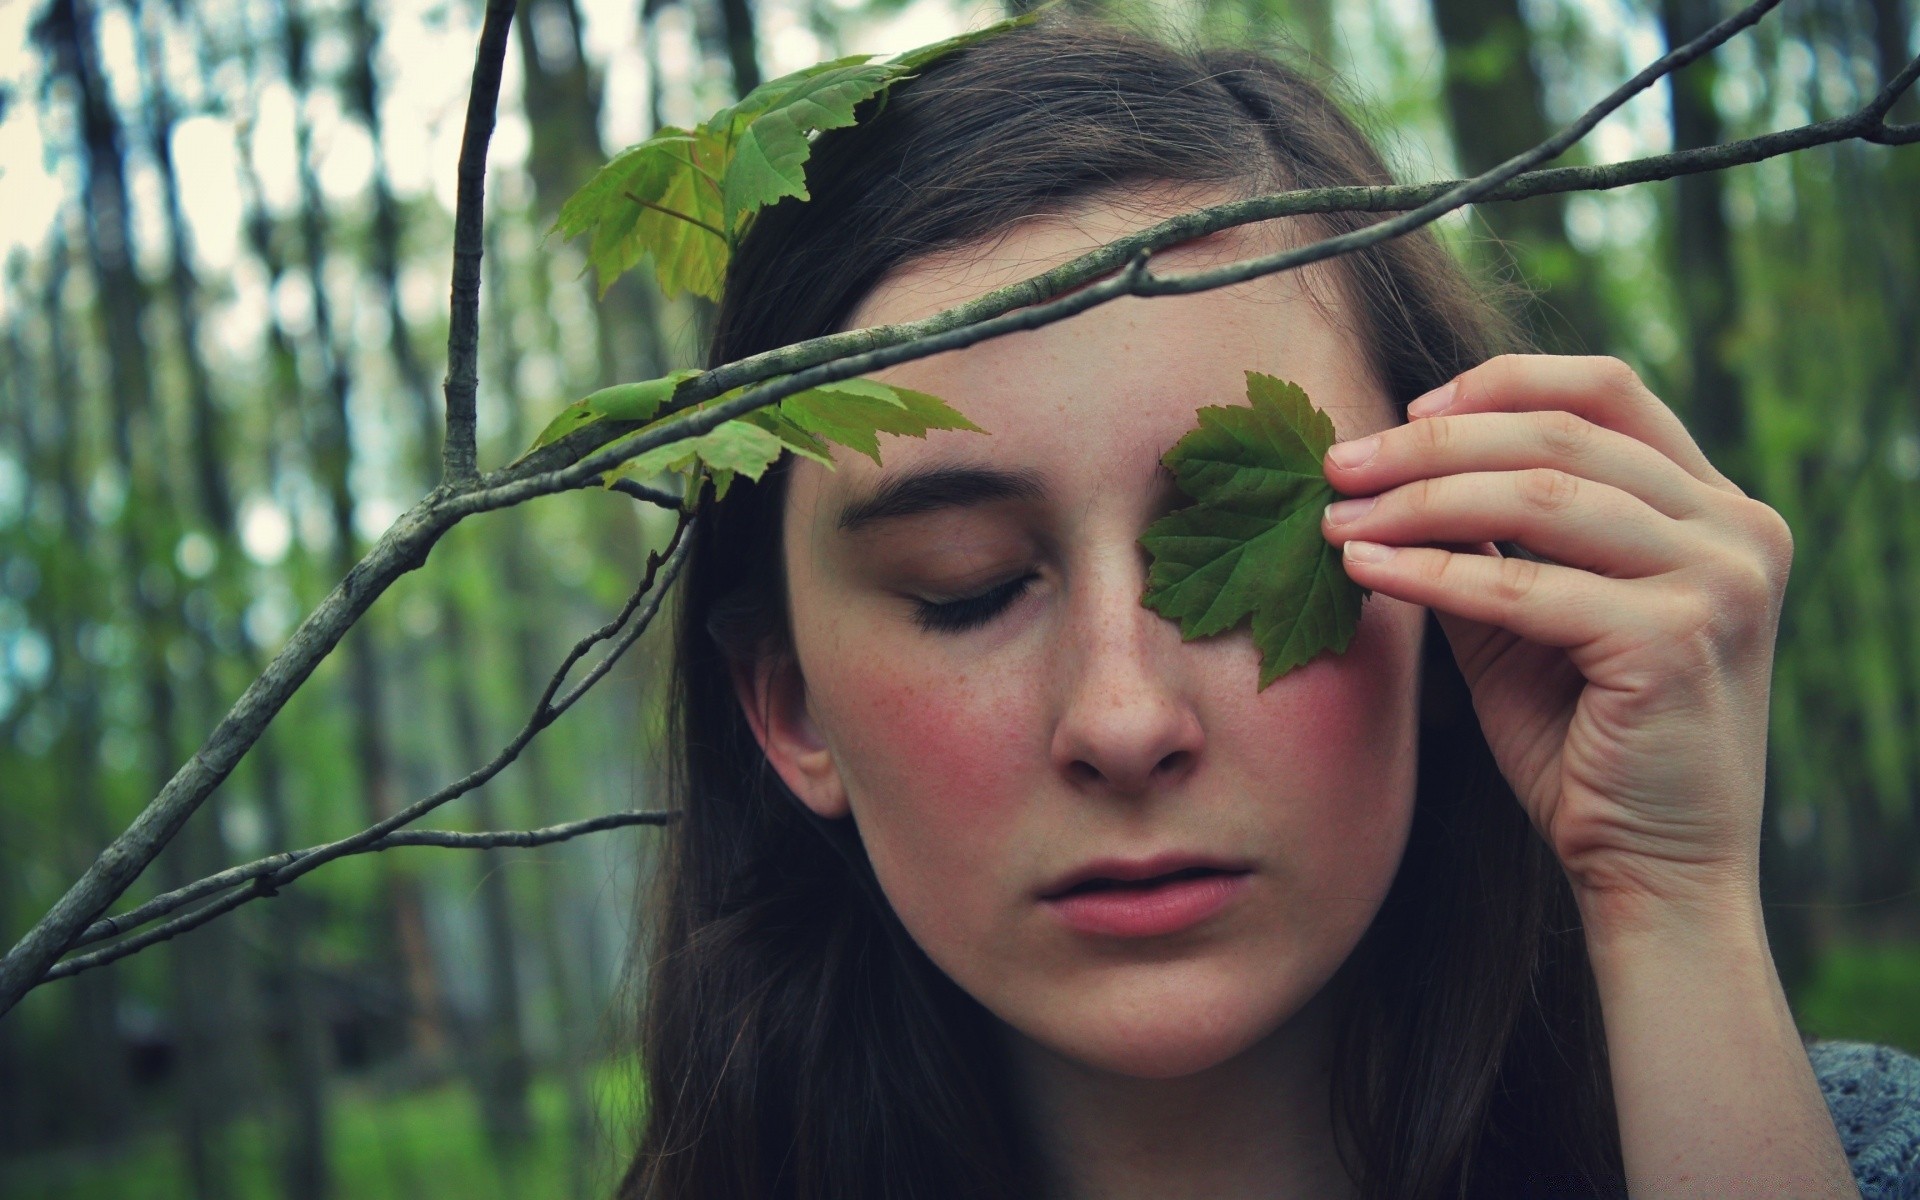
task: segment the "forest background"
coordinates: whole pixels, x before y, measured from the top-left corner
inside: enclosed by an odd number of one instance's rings
[[[155,792],[302,616],[431,480],[437,461],[457,159],[480,6],[439,0],[0,0],[0,930],[11,943]],[[10,1197],[580,1197],[605,1194],[626,1149],[636,1094],[626,1044],[636,984],[628,960],[653,833],[641,826],[529,850],[402,849],[335,862],[272,899],[124,962],[39,987],[0,1023],[0,1193]],[[1619,354],[1680,411],[1715,462],[1789,519],[1798,543],[1775,676],[1766,845],[1769,928],[1799,1019],[1811,1034],[1920,1044],[1920,152],[1850,142],[1668,183],[1476,208],[1439,226],[1550,349]],[[579,247],[545,235],[560,204],[608,155],[666,123],[691,124],[768,77],[847,52],[897,52],[984,22],[1000,10],[948,0],[523,0],[514,24],[488,178],[479,399],[482,461],[504,462],[570,398],[696,362],[705,309],[628,277],[596,304]],[[485,762],[516,727],[562,651],[614,611],[671,522],[621,494],[589,490],[467,522],[381,600],[128,899],[267,853],[341,836]],[[1541,140],[1633,70],[1725,14],[1709,0],[1089,0],[1078,7],[1150,18],[1162,32],[1280,48],[1337,79],[1410,182],[1479,171]],[[1563,161],[1605,163],[1851,113],[1920,48],[1914,0],[1793,0],[1759,27],[1628,104]],[[495,780],[436,815],[435,827],[503,830],[656,807],[661,638],[649,634],[605,682]]]

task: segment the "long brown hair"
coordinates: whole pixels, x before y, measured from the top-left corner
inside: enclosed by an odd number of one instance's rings
[[[729,683],[730,660],[790,652],[779,535],[785,476],[778,469],[705,508],[683,583],[673,684],[671,779],[685,818],[670,835],[655,913],[642,1036],[647,1106],[642,1137],[620,1195],[658,1200],[852,1200],[1032,1196],[1040,1185],[987,1014],[919,952],[882,895],[850,822],[815,819],[783,787],[754,740]],[[1266,57],[1238,50],[1183,51],[1103,26],[1056,20],[1010,32],[930,66],[852,128],[820,136],[807,171],[812,199],[763,212],[732,260],[710,356],[714,365],[836,330],[879,280],[917,256],[960,246],[1116,187],[1203,182],[1253,190],[1391,181],[1375,150],[1319,87]],[[1625,1192],[1599,1015],[1577,915],[1563,876],[1495,768],[1443,635],[1430,623],[1416,804],[1409,846],[1385,903],[1357,950],[1337,1043],[1333,1101],[1343,1157],[1366,1197],[1609,1195]],[[1510,344],[1501,319],[1430,236],[1402,238],[1338,261],[1376,375],[1398,406]],[[1362,215],[1319,217],[1328,233],[1359,227]]]

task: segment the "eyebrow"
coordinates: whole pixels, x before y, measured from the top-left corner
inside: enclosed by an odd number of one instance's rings
[[[1032,500],[1044,498],[1047,489],[1035,471],[1009,470],[995,467],[933,464],[908,469],[887,480],[867,494],[852,498],[841,509],[835,524],[840,531],[852,533],[889,520],[941,510],[970,507],[1010,499]]]

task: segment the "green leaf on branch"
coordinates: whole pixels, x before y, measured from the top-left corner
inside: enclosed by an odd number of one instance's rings
[[[617,277],[651,259],[659,286],[669,297],[684,291],[718,300],[733,247],[758,210],[787,197],[808,199],[804,170],[815,133],[854,124],[857,107],[937,58],[1039,17],[1038,10],[880,62],[862,54],[819,64],[767,82],[691,131],[670,126],[610,159],[563,207],[553,229],[568,238],[590,234],[587,255],[603,296]]]
[[[623,476],[646,478],[665,472],[684,472],[695,482],[703,470],[714,478],[716,497],[723,497],[737,473],[757,481],[785,450],[786,446],[776,435],[749,421],[737,419],[725,422],[708,433],[659,446],[640,455],[605,476],[606,485]]]
[[[880,462],[877,433],[922,437],[933,428],[986,432],[931,394],[857,378],[812,388],[785,399],[779,406],[780,416],[814,437],[839,444]]]
[[[604,419],[644,422],[651,419],[684,381],[699,375],[701,371],[682,369],[658,379],[615,385],[595,392],[567,406],[537,435],[527,452],[546,445],[592,422]]]
[[[808,200],[803,167],[810,154],[812,133],[855,124],[854,107],[885,89],[903,73],[890,64],[866,62],[867,55],[821,65],[763,86],[736,107],[750,110],[746,116],[730,116],[732,109],[717,115],[713,122],[724,122],[734,150],[723,173],[724,228],[737,234],[752,213],[787,196]],[[758,92],[785,84],[775,100],[754,114],[750,109]]]
[[[567,238],[589,232],[588,261],[597,274],[602,297],[617,277],[651,257],[658,284],[670,296],[687,291],[717,299],[730,249],[725,223],[720,177],[729,151],[714,133],[665,127],[651,138],[617,154],[563,205],[554,229]]]
[[[921,437],[936,429],[985,432],[935,395],[859,378],[822,385],[727,421],[708,432],[659,445],[608,473],[602,480],[607,486],[628,475],[643,478],[666,472],[684,472],[691,490],[702,471],[713,477],[718,495],[723,495],[736,474],[757,480],[787,449],[831,467],[831,442],[879,460],[879,433]],[[606,388],[570,405],[544,429],[528,452],[597,420],[649,421],[696,370],[680,370],[660,379]],[[727,402],[764,383],[731,390],[674,416],[679,417]]]
[[[1338,552],[1321,533],[1321,513],[1337,497],[1322,473],[1321,460],[1334,439],[1333,425],[1296,384],[1248,371],[1248,407],[1210,406],[1198,410],[1198,425],[1162,457],[1183,491],[1197,502],[1154,522],[1140,539],[1152,558],[1143,604],[1179,623],[1185,640],[1223,633],[1248,623],[1261,656],[1260,689],[1326,650],[1343,652],[1351,642],[1366,591],[1346,577]]]

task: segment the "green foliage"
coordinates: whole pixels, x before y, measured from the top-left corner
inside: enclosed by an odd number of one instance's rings
[[[1356,627],[1365,591],[1346,577],[1339,554],[1320,533],[1320,513],[1336,496],[1320,470],[1322,458],[1334,439],[1332,424],[1297,385],[1249,370],[1247,407],[1212,406],[1199,409],[1199,423],[1162,458],[1194,503],[1155,522],[1140,539],[1153,558],[1143,603],[1177,622],[1187,640],[1229,631],[1248,621],[1262,657],[1260,688],[1327,649],[1345,651]]]
[[[335,1089],[328,1150],[335,1195],[362,1200],[407,1200],[422,1196],[458,1196],[466,1200],[557,1200],[574,1195],[568,1184],[574,1157],[590,1154],[589,1178],[604,1184],[596,1195],[610,1191],[610,1176],[622,1166],[622,1146],[582,1146],[571,1130],[563,1081],[552,1074],[534,1078],[529,1097],[534,1136],[525,1146],[503,1146],[490,1142],[472,1095],[458,1082],[447,1081],[412,1090],[388,1091],[353,1082]],[[142,1200],[187,1200],[193,1189],[163,1122],[149,1119],[133,1130],[120,1131],[125,1139],[115,1152],[51,1153],[0,1161],[0,1194],[15,1200],[85,1200],[97,1197],[138,1197]],[[287,1194],[278,1174],[277,1144],[284,1136],[269,1114],[255,1109],[243,1113],[216,1142],[229,1165],[237,1200],[274,1200]],[[595,1116],[609,1130],[630,1126],[640,1106],[638,1069],[625,1059],[592,1065],[586,1082]]]
[[[775,404],[729,421],[704,434],[674,441],[645,452],[607,475],[606,483],[625,476],[648,477],[668,471],[686,474],[689,491],[696,490],[702,471],[713,478],[717,495],[723,496],[736,474],[756,480],[788,449],[831,466],[829,442],[844,446],[879,461],[878,433],[923,437],[934,428],[986,432],[932,394],[857,378],[806,389]],[[647,422],[697,370],[680,370],[662,378],[605,388],[567,406],[536,438],[528,452],[600,420]],[[702,409],[734,399],[749,389],[743,386],[704,402]]]
[[[861,54],[819,64],[765,83],[691,131],[670,126],[615,156],[564,205],[553,229],[568,237],[590,234],[588,257],[603,296],[617,276],[651,258],[660,287],[671,297],[685,290],[717,301],[732,249],[758,210],[785,197],[808,199],[804,169],[815,133],[854,124],[856,108],[939,57],[1037,18],[1037,10],[879,62]]]
[[[614,385],[595,392],[567,406],[537,435],[529,450],[538,449],[599,419],[646,422],[670,399],[681,383],[700,374],[699,370],[681,369],[657,379]]]
[[[932,429],[955,429],[985,432],[933,395],[857,378],[803,391],[781,402],[777,414],[766,427],[779,434],[781,422],[795,427],[810,438],[837,443],[879,462],[877,432],[922,437]],[[795,448],[805,453],[805,447],[794,442]]]
[[[1920,1006],[1914,1002],[1920,995],[1920,948],[1910,943],[1870,943],[1846,942],[1833,946],[1820,962],[1813,978],[1795,999],[1794,1007],[1804,1029],[1817,1037],[1880,1043],[1920,1054]]]

